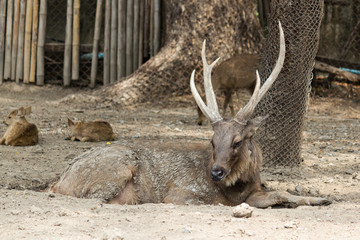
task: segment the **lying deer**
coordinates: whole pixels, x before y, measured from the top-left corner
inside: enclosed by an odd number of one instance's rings
[[[4,144],[14,146],[25,146],[34,145],[38,143],[38,130],[35,124],[30,123],[26,120],[25,115],[29,115],[31,112],[31,107],[25,108],[22,107],[12,111],[8,116],[8,117],[2,122],[9,126],[6,131],[4,135],[0,140],[0,145]]]
[[[246,89],[252,95],[255,86],[256,78],[255,74],[255,70],[259,62],[259,58],[258,55],[246,54],[241,54],[235,56],[220,64],[215,70],[215,72],[212,77],[212,84],[214,92],[218,90],[222,90],[225,96],[223,108],[223,116],[225,116],[226,110],[229,105],[232,117],[235,117],[235,113],[233,105],[232,97],[233,93],[240,89]],[[199,107],[197,107],[198,117],[197,121],[198,125],[202,125],[205,121],[205,117]],[[201,96],[204,97],[201,90],[198,86],[197,89]]]
[[[84,142],[88,141],[92,142],[103,141],[114,141],[116,138],[116,133],[115,135],[111,126],[108,122],[100,120],[93,121],[89,122],[82,121],[78,122],[73,122],[72,120],[68,119],[68,125],[72,130],[72,136],[65,139],[75,141],[80,141]]]
[[[210,146],[192,144],[175,144],[168,142],[144,142],[138,143],[134,146],[112,145],[112,147],[94,149],[78,157],[74,161],[63,174],[58,182],[52,187],[52,191],[77,197],[100,198],[111,203],[125,204],[156,203],[193,204],[212,204],[237,205],[244,202],[256,207],[265,208],[275,205],[281,205],[293,207],[300,205],[325,205],[331,203],[324,198],[295,196],[285,192],[263,192],[260,186],[260,168],[262,161],[261,151],[253,138],[256,131],[264,121],[266,117],[251,118],[254,108],[265,94],[277,77],[283,65],[285,54],[285,41],[280,23],[280,53],[274,69],[270,76],[260,89],[260,79],[258,73],[254,92],[249,103],[236,114],[235,118],[228,120],[222,119],[218,111],[215,95],[211,86],[211,71],[217,60],[208,66],[205,56],[205,41],[202,50],[202,57],[204,65],[204,80],[208,107],[203,101],[197,91],[194,82],[195,70],[191,76],[191,90],[197,103],[205,115],[211,122],[214,132]]]

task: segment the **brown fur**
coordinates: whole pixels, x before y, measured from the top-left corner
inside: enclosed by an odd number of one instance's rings
[[[99,120],[90,122],[83,122],[85,121],[77,122],[73,122],[72,120],[68,119],[68,126],[73,129],[72,130],[72,136],[69,137],[70,140],[74,141],[78,140],[83,142],[88,141],[92,142],[105,141],[114,141],[116,138],[116,133],[115,135],[111,126],[108,122]]]
[[[225,115],[228,104],[229,105],[231,112],[233,118],[235,113],[232,100],[232,96],[237,90],[242,89],[247,89],[251,95],[252,91],[253,93],[256,78],[255,73],[256,68],[259,62],[259,58],[257,55],[245,54],[239,54],[223,62],[216,68],[212,77],[212,84],[214,91],[220,90],[224,93],[225,99],[223,107],[223,115]],[[202,125],[206,119],[205,117],[199,108],[197,108],[198,117],[197,121],[198,125]],[[198,91],[201,93],[203,92],[197,87]]]
[[[25,115],[29,115],[31,112],[31,107],[25,108],[22,107],[18,109],[11,112],[8,117],[2,122],[9,126],[6,131],[4,135],[0,140],[0,144],[15,146],[23,146],[36,145],[38,142],[38,130],[35,124],[30,123],[26,120]]]

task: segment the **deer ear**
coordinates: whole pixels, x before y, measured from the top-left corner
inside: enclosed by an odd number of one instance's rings
[[[74,125],[74,122],[70,119],[68,117],[68,126],[70,127]]]
[[[264,116],[259,116],[255,118],[248,121],[244,130],[244,135],[246,138],[250,138],[251,137],[256,133],[257,129],[263,125],[265,121],[268,117],[268,115]]]
[[[28,107],[24,109],[25,115],[30,115],[31,113],[31,106]]]

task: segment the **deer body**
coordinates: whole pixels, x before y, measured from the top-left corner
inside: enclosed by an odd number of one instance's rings
[[[15,146],[23,146],[36,145],[38,142],[38,130],[35,124],[30,123],[26,120],[25,115],[29,115],[31,111],[31,106],[25,109],[22,107],[18,109],[13,111],[12,111],[4,121],[5,124],[9,125],[4,135],[0,140],[0,144]]]
[[[232,96],[237,90],[242,89],[246,89],[251,95],[254,89],[256,79],[255,70],[259,62],[259,58],[257,55],[247,54],[239,54],[241,55],[236,55],[229,59],[221,63],[216,69],[212,77],[212,84],[214,91],[220,90],[224,93],[225,97],[223,108],[223,114],[224,116],[228,105],[231,112],[232,117],[234,117],[235,113],[232,100]],[[205,121],[205,117],[202,112],[198,107],[197,109],[198,115],[198,119],[197,121],[198,125],[202,125]],[[200,88],[197,88],[198,91],[201,91]]]
[[[52,187],[52,191],[78,197],[91,197],[100,198],[111,203],[128,204],[134,204],[151,202],[155,203],[159,202],[181,204],[212,204],[237,205],[244,202],[256,207],[264,208],[275,205],[280,205],[294,207],[300,205],[323,205],[331,203],[326,199],[314,197],[305,197],[291,195],[285,192],[263,192],[260,186],[260,168],[262,161],[262,154],[253,137],[259,127],[260,127],[267,117],[251,117],[255,107],[276,79],[282,67],[285,56],[285,42],[280,22],[280,48],[279,57],[272,73],[260,89],[260,78],[258,74],[253,94],[248,104],[239,111],[233,119],[223,120],[219,113],[214,92],[211,85],[211,71],[217,60],[208,66],[205,55],[205,41],[203,45],[202,55],[204,67],[204,86],[207,105],[203,101],[196,89],[194,78],[195,71],[191,74],[190,85],[194,98],[202,112],[210,120],[214,132],[209,146],[189,144],[154,142],[149,143],[141,142],[136,145],[125,146],[121,145],[104,148],[99,148],[86,153],[76,159],[63,174],[58,182]]]
[[[116,135],[115,135],[111,126],[108,122],[99,120],[90,122],[81,121],[79,122],[73,122],[72,120],[68,119],[68,124],[72,129],[72,136],[68,138],[73,141],[77,141],[76,140],[84,142],[87,141],[97,142],[98,141],[112,141],[116,139]]]

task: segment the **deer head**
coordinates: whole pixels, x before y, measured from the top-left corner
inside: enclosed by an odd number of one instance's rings
[[[260,88],[260,77],[258,71],[256,71],[256,83],[254,91],[248,103],[238,111],[235,117],[229,120],[223,119],[219,113],[215,95],[213,89],[211,79],[211,73],[212,69],[219,59],[219,58],[208,66],[205,53],[205,47],[206,41],[204,41],[202,49],[202,59],[204,67],[204,86],[207,105],[204,103],[197,90],[194,83],[195,69],[192,73],[190,81],[191,90],[197,104],[206,117],[208,118],[212,125],[214,132],[211,142],[212,146],[212,154],[209,166],[211,179],[216,182],[222,183],[226,186],[233,186],[238,180],[249,181],[249,177],[254,175],[254,171],[258,168],[261,162],[261,151],[253,140],[253,136],[258,128],[259,128],[267,117],[261,117],[251,118],[256,106],[266,93],[278,76],[283,66],[285,55],[285,43],[283,31],[279,21],[280,43],[279,55],[274,68],[271,74]]]

